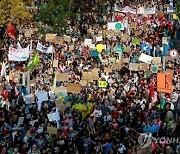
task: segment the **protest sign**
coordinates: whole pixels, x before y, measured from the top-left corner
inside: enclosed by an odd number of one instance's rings
[[[53,63],[53,67],[58,67],[58,64],[59,60],[54,59]]]
[[[115,50],[117,54],[118,53],[122,53],[123,51],[123,47],[121,45],[117,45]]]
[[[137,25],[137,23],[133,22],[131,22],[130,25],[130,29],[136,29]]]
[[[26,48],[21,49],[17,49],[10,47],[9,46],[8,60],[11,61],[26,61],[29,57],[30,52],[29,47],[29,46]]]
[[[157,65],[157,66],[161,65],[161,57],[153,57],[152,62],[153,65]]]
[[[127,53],[131,52],[131,48],[129,47],[125,47],[124,45],[123,49],[124,47],[124,52],[128,52]]]
[[[70,44],[69,47],[69,51],[74,51],[74,44]]]
[[[38,119],[30,121],[29,120],[29,124],[32,126],[34,126],[35,123],[38,122]]]
[[[139,69],[139,64],[137,63],[129,63],[129,70],[132,71],[138,71]]]
[[[67,83],[66,86],[67,88],[67,92],[76,93],[80,93],[81,89],[81,84]]]
[[[50,122],[55,121],[56,121],[56,113],[50,113],[48,114],[47,115],[48,119]]]
[[[70,103],[67,102],[64,104],[61,99],[60,100],[59,98],[55,100],[56,107],[58,108],[60,112],[64,112],[65,111],[67,107],[71,106]]]
[[[34,103],[34,95],[33,94],[29,94],[29,95],[24,96],[24,100],[26,104]]]
[[[112,73],[112,68],[108,67],[105,67],[104,70],[104,72],[111,73]]]
[[[95,47],[96,49],[95,44],[90,44],[87,46],[91,49],[95,49]]]
[[[47,34],[46,35],[46,40],[45,38],[46,42],[55,42],[56,40],[56,35],[58,34],[53,34],[49,33]]]
[[[98,87],[101,88],[106,88],[108,84],[106,81],[98,81]]]
[[[64,35],[64,41],[69,42],[71,42],[71,37],[67,35]]]
[[[151,64],[151,62],[153,58],[153,57],[150,56],[142,53],[140,57],[139,56],[139,61],[141,61],[148,64]]]
[[[122,66],[122,62],[120,62],[122,61],[118,62],[115,64],[113,64],[112,69],[115,70],[120,70]]]
[[[88,84],[87,80],[80,80],[80,84],[83,86],[87,86],[87,82]]]
[[[98,78],[98,73],[96,72],[83,72],[82,76],[82,80],[89,80],[87,81],[91,80],[90,81],[94,80],[98,80],[99,76]]]
[[[64,37],[56,36],[56,38],[55,43],[61,45],[63,45],[64,41]]]
[[[168,45],[168,38],[166,37],[162,37],[162,44],[164,45]]]
[[[56,76],[56,81],[68,81],[69,79],[68,73],[58,73]]]
[[[166,73],[169,74],[174,75],[174,70],[168,69],[166,69]]]
[[[124,58],[122,59],[123,63],[129,63],[129,58]]]
[[[101,70],[98,68],[94,68],[90,71],[96,73],[98,76],[98,72]]]
[[[58,96],[56,95],[60,96],[58,95],[63,96],[67,96],[67,88],[65,87],[56,87],[54,90],[55,95]]]
[[[170,74],[161,73],[157,73],[157,91],[167,93],[172,93],[172,89],[173,91],[172,86],[172,77],[174,77]]]
[[[103,37],[101,36],[97,37],[96,38],[96,42],[98,42],[103,41]]]
[[[88,46],[92,44],[92,39],[85,39],[84,44],[86,45],[84,46]]]
[[[106,29],[111,30],[124,30],[124,26],[123,23],[119,22],[112,22],[110,23],[109,21],[108,26],[108,28]]]
[[[58,135],[57,134],[57,128],[53,127],[47,127],[47,133],[52,134]]]
[[[49,100],[48,99],[48,93],[44,90],[40,90],[37,94],[38,101],[42,101],[41,102]]]
[[[22,125],[24,121],[24,117],[19,117],[18,121],[18,125]]]
[[[139,63],[139,70],[148,71],[149,69],[149,64],[143,63]]]
[[[39,51],[41,51],[41,52],[49,54],[49,53],[53,53],[53,46],[46,47],[42,45],[42,44],[38,42],[37,45],[36,49]]]
[[[125,41],[131,37],[126,33],[124,35],[123,33],[121,40],[124,41]]]

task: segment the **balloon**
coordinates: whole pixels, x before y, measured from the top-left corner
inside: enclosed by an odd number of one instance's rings
[[[96,46],[96,49],[100,54],[104,48],[104,45],[103,44],[99,44]]]

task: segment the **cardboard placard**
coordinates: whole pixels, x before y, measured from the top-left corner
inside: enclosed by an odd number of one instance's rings
[[[153,57],[150,56],[143,53],[142,53],[139,58],[139,61],[141,61],[148,64],[151,64]]]
[[[166,69],[166,73],[169,74],[174,75],[174,70],[168,69]]]
[[[81,84],[67,83],[66,88],[67,86],[67,92],[76,93],[80,93],[81,89]]]
[[[127,53],[131,52],[131,48],[129,47],[122,47],[124,48],[124,52],[128,52]]]
[[[121,69],[122,65],[122,62],[118,62],[115,64],[113,64],[112,68],[113,70],[117,70]]]
[[[129,63],[129,58],[123,58],[123,63]]]
[[[137,63],[129,63],[129,70],[132,71],[138,71],[139,69],[139,64]]]
[[[66,108],[66,107],[62,101],[60,100],[62,99],[56,99],[55,102],[57,108],[59,108],[59,111],[64,112]]]
[[[148,71],[149,71],[149,64],[143,63],[139,63],[139,70]]]
[[[56,77],[56,81],[68,81],[69,79],[68,73],[58,73]]]
[[[70,44],[69,47],[69,51],[74,51],[74,44]]]
[[[56,36],[56,40],[55,43],[61,45],[65,44],[64,43],[64,37]]]
[[[111,73],[112,73],[112,68],[110,67],[105,67],[104,70],[104,72]]]
[[[161,57],[153,57],[152,62],[153,65],[157,65],[157,66],[161,65]]]
[[[82,80],[89,80],[87,81],[91,80],[90,81],[94,80],[98,80],[99,77],[97,72],[83,72],[82,76]]]
[[[166,93],[172,93],[173,88],[172,85],[172,80],[173,76],[171,74],[159,73],[157,75],[157,91],[163,92]]]
[[[121,40],[124,41],[125,41],[129,38],[131,37],[126,33],[124,35],[123,33]]]
[[[66,35],[64,35],[64,41],[69,42],[71,42],[71,37]]]
[[[55,95],[57,96],[59,92],[67,92],[67,88],[65,87],[56,87],[54,90]]]
[[[137,22],[131,22],[130,25],[131,30],[132,28],[136,29],[137,24],[135,23]]]
[[[52,134],[58,135],[57,134],[57,128],[53,127],[47,127],[47,133]]]
[[[53,63],[53,67],[58,67],[58,64],[59,60],[54,59]]]
[[[95,68],[91,70],[93,71],[91,72],[94,72],[98,74],[99,70],[99,68]]]
[[[58,34],[47,33],[46,36],[46,42],[55,42],[56,40],[56,35]]]
[[[87,86],[87,82],[88,84],[87,80],[80,80],[80,84],[83,86]]]

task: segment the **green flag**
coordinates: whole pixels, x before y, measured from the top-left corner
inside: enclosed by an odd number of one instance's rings
[[[38,66],[40,62],[39,59],[38,53],[35,53],[35,54],[30,63],[27,65],[26,70],[28,70],[32,69],[37,66]]]

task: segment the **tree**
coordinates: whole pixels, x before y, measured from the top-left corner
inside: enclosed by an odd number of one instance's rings
[[[1,0],[0,3],[0,26],[3,27],[8,23],[11,21],[16,24],[19,25],[28,20],[31,19],[32,16],[31,15],[28,11],[25,10],[25,6],[24,5],[23,0]]]
[[[178,2],[177,4],[176,2],[175,9],[176,14],[180,19],[180,2]]]
[[[42,3],[40,7],[40,9],[38,15],[36,16],[37,20],[43,24],[44,25],[46,25],[46,30],[50,32],[58,32],[63,29],[66,28],[67,23],[67,19],[74,18],[75,18],[75,12],[74,14],[71,10],[72,2],[74,1],[64,0],[53,0],[46,3]]]

